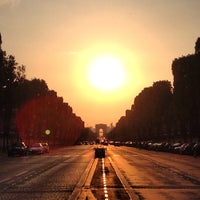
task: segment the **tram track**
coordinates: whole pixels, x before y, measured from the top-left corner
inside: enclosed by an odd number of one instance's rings
[[[48,157],[52,159],[42,163],[40,159],[28,160],[25,164],[30,166],[30,168],[26,167],[22,170],[18,170],[18,173],[0,181],[0,199],[15,199],[15,196],[20,196],[21,199],[25,199],[29,194],[33,197],[40,196],[44,199],[86,200],[129,200],[158,199],[159,195],[162,195],[162,200],[168,199],[174,197],[174,194],[185,194],[194,199],[198,196],[198,192],[200,188],[199,178],[182,169],[175,166],[168,162],[164,163],[163,158],[162,159],[143,153],[124,148],[112,147],[107,148],[105,157],[101,158],[95,158],[93,150],[90,149],[87,154],[83,154],[71,156],[67,154],[64,154],[60,156],[54,156]],[[80,163],[85,163],[83,170],[71,185],[69,183],[74,176],[73,175],[77,170]],[[70,172],[66,167],[73,165]],[[156,179],[150,179],[153,172],[157,172],[152,176]],[[144,173],[138,170],[144,167]],[[89,162],[84,162],[86,157]]]
[[[88,172],[88,176],[85,181],[80,192],[76,197],[72,194],[71,198],[69,200],[75,199],[78,200],[99,200],[97,199],[106,200],[122,200],[120,199],[127,200],[140,200],[139,195],[138,197],[134,190],[120,171],[113,161],[109,156],[104,157],[106,158],[98,158],[94,159],[92,163]],[[81,189],[77,186],[75,190],[79,190],[77,188]],[[78,193],[74,191],[73,193]]]

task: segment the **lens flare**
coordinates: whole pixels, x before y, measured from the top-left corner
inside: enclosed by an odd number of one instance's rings
[[[48,129],[46,129],[45,132],[46,135],[50,135],[51,131]]]

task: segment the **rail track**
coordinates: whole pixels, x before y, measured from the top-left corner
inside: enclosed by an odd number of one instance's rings
[[[83,184],[83,179],[79,181],[79,182],[73,192],[69,199],[70,200],[74,199],[79,200],[114,200],[112,199],[119,200],[117,199],[122,200],[120,199],[127,200],[140,200],[140,197],[136,194],[134,190],[120,171],[111,158],[111,157],[107,156],[104,158],[97,158],[92,161],[86,170],[88,174]]]

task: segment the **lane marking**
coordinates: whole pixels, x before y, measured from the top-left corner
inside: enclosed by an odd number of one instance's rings
[[[13,178],[4,178],[6,179],[2,179],[0,182],[1,183],[8,181],[9,181]]]
[[[27,173],[27,170],[25,170],[21,172],[14,176],[16,176],[16,177],[24,174]]]
[[[139,200],[139,198],[135,193],[133,189],[130,185],[126,179],[122,174],[116,164],[112,161],[111,157],[108,157],[109,160],[116,173],[116,174],[120,180],[125,190],[129,196],[130,198],[130,200]]]
[[[103,157],[102,159],[102,174],[103,182],[104,192],[105,200],[109,200],[108,195],[106,182],[106,178],[105,165],[105,161]]]

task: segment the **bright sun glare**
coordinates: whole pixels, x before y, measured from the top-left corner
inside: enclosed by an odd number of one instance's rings
[[[121,61],[118,59],[114,57],[106,55],[98,57],[91,62],[89,72],[89,79],[93,87],[103,90],[108,90],[108,91],[116,89],[120,87],[124,84],[125,80],[125,72],[124,67]]]

